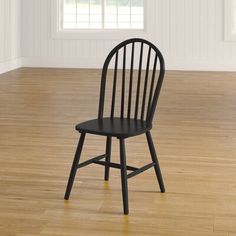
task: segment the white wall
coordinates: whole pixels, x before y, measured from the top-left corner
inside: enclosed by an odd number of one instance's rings
[[[225,42],[223,38],[224,9],[224,0],[156,0],[156,18],[155,22],[156,26],[153,30],[155,34],[155,42],[163,52],[167,62],[168,69],[195,70],[236,70],[236,42]],[[48,66],[71,67],[101,67],[106,54],[117,42],[113,40],[60,40],[52,39],[51,34],[51,9],[50,0],[23,0],[23,35],[22,54],[25,66]]]
[[[52,39],[51,34],[51,0],[0,0],[0,72],[4,70],[16,67],[22,62],[23,66],[37,66],[54,67],[101,67],[105,57],[109,50],[119,41],[109,40],[60,40]],[[224,9],[223,0],[156,0],[156,13],[155,26],[153,29],[155,37],[154,41],[159,47],[163,53],[166,59],[168,69],[195,70],[232,70],[236,71],[236,42],[224,42],[223,37]],[[19,25],[20,3],[21,1],[21,28]],[[20,39],[20,29],[22,34],[21,41],[21,54],[19,45]],[[18,59],[22,56],[22,61]]]
[[[20,14],[21,10],[20,0],[0,0],[0,74],[10,70],[17,68],[21,66],[20,52],[21,46],[21,39],[20,35],[21,23],[21,18]]]

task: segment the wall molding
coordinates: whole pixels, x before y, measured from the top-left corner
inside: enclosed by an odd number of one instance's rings
[[[17,59],[7,60],[9,61],[0,62],[0,74],[2,74],[8,72],[12,70],[18,69],[18,68],[22,67],[22,58],[15,58]]]
[[[86,59],[82,58],[65,58],[49,57],[43,58],[45,57],[39,57],[29,58],[25,57],[23,58],[22,59],[22,66],[25,67],[33,67],[40,68],[38,67],[47,68],[100,68],[103,66],[104,60],[95,59],[87,58]]]
[[[104,58],[99,58],[101,59],[96,58],[92,60],[89,58],[84,59],[72,58],[57,58],[53,57],[49,58],[29,58],[23,57],[25,58],[19,58],[0,63],[0,74],[8,72],[22,67],[37,68],[70,68],[101,69],[104,62]],[[205,61],[201,60],[189,61],[175,59],[177,60],[166,61],[166,70],[189,71],[209,71],[236,72],[236,63],[231,63],[227,61],[221,61],[212,63],[206,60]]]
[[[76,58],[72,58],[40,57],[42,58],[36,57],[38,58],[22,58],[22,67],[51,68],[84,68],[88,69],[90,68],[101,69],[103,65],[105,58],[93,58],[95,59],[87,58],[81,58],[83,59]],[[193,71],[221,71],[230,72],[228,71],[236,72],[236,62],[223,61],[211,62],[208,60],[190,60],[192,61],[185,60],[173,59],[166,62],[166,70]]]

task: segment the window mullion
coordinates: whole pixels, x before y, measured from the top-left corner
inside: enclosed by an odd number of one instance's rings
[[[59,21],[60,27],[59,25],[60,29],[63,29],[64,27],[64,1],[60,1],[59,5],[60,4],[59,6],[63,9],[62,10],[61,12],[60,10],[59,17],[60,23]],[[58,12],[58,9],[57,10]]]
[[[117,27],[116,27],[118,30],[118,13],[119,15],[118,8],[118,0],[116,0],[116,23]]]
[[[102,0],[102,29],[106,28],[105,27],[105,0]]]
[[[89,0],[89,28],[91,28],[91,0]]]
[[[76,23],[76,28],[78,28],[78,0],[75,1],[76,7],[76,20],[75,25]]]
[[[130,0],[130,28],[131,30],[131,26],[132,14],[132,0]]]

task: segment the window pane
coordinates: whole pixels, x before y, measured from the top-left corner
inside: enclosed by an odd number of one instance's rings
[[[114,15],[106,15],[105,17],[105,21],[108,22],[117,22],[117,15],[113,14]]]
[[[144,3],[143,4],[143,0],[131,0],[132,6],[143,7]]]
[[[93,29],[101,29],[102,25],[101,23],[93,22],[90,23],[90,28]]]
[[[117,14],[117,5],[116,0],[109,0],[105,1],[105,14]]]
[[[131,5],[130,1],[132,0],[123,1],[119,1],[121,0],[117,1],[122,3],[118,4],[118,14],[130,14],[130,9]]]
[[[90,0],[90,14],[102,14],[102,1],[100,0]]]
[[[89,27],[89,23],[87,22],[79,22],[78,21],[77,26],[76,28],[83,29],[88,29]]]
[[[143,26],[143,22],[132,22],[131,24],[131,28],[134,29],[143,29],[144,27]]]
[[[64,22],[76,22],[76,15],[74,14],[65,14],[64,17]]]
[[[130,15],[127,15],[121,14],[119,15],[118,16],[118,22],[126,22],[130,23]]]
[[[117,0],[118,5],[122,7],[123,6],[124,7],[125,6],[129,6],[130,5],[130,1],[132,0]]]
[[[64,7],[63,11],[64,9],[64,14],[76,14],[76,1],[74,0],[65,0],[64,3]]]
[[[117,22],[106,22],[106,29],[116,29],[117,27]]]
[[[72,29],[76,28],[76,24],[74,23],[68,22],[64,22],[63,24],[63,28],[66,29]]]
[[[88,24],[89,20],[89,15],[87,14],[78,14],[77,17],[77,23],[78,23],[85,22],[83,23],[87,22]]]
[[[95,29],[102,28],[102,0],[90,0],[90,27],[91,29]]]
[[[79,0],[75,1],[77,2],[77,6],[76,8],[78,16],[80,14],[85,14],[89,15],[89,0]]]
[[[118,29],[129,29],[130,27],[130,22],[125,23],[121,22],[118,22]]]
[[[93,22],[101,22],[101,15],[97,15],[93,14],[95,15],[90,15],[90,21]]]
[[[143,22],[143,15],[131,15],[131,21],[134,22],[138,22],[136,21],[140,22]]]

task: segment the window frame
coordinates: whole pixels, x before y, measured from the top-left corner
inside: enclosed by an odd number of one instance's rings
[[[51,21],[52,23],[51,27],[52,31],[52,38],[57,39],[126,39],[129,37],[142,37],[151,39],[154,37],[153,30],[155,26],[155,7],[154,7],[156,0],[144,0],[144,29],[63,29],[61,22],[63,18],[62,14],[63,4],[63,0],[51,0],[51,13],[52,17]]]
[[[236,30],[234,33],[234,17],[235,17],[233,13],[233,5],[235,0],[225,0],[224,3],[224,9],[225,7],[224,16],[225,20],[224,25],[224,35],[225,41],[236,41]]]

